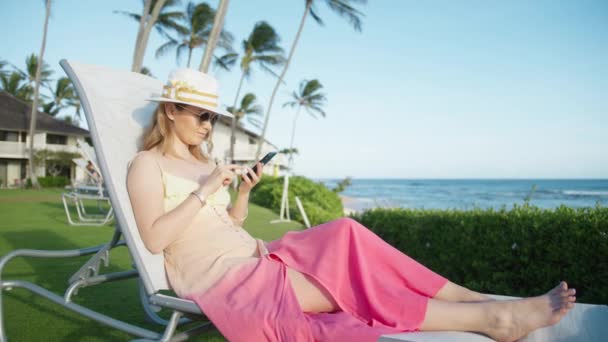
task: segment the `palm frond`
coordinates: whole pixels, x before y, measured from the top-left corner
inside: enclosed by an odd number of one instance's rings
[[[151,77],[155,77],[154,76],[151,72],[151,70],[147,67],[143,66],[140,71],[141,74],[146,75]]]
[[[361,18],[364,14],[349,4],[350,0],[326,0],[326,3],[331,10],[335,12],[342,17],[347,19],[353,27],[357,32],[361,32],[362,28],[362,22]],[[361,3],[366,3],[363,1],[355,1]]]
[[[247,116],[247,121],[253,126],[259,129],[261,129],[262,125],[262,123],[259,119],[255,118],[257,117]]]
[[[123,11],[114,10],[113,13],[116,14],[121,14],[131,18],[138,22],[140,21],[141,15],[134,13]]]
[[[255,94],[251,93],[248,93],[244,95],[242,100],[241,101],[241,108],[248,108],[255,102],[256,98]]]
[[[309,13],[311,16],[320,26],[324,26],[324,23],[320,16],[317,13],[317,11],[314,5],[310,7]]]
[[[281,77],[273,70],[265,64],[264,63],[260,63],[259,65],[261,69],[272,75],[277,78]],[[285,80],[282,80],[282,83],[285,84]]]
[[[179,35],[184,35],[188,34],[188,28],[179,23],[184,20],[184,12],[170,12],[168,13],[161,13],[158,18],[154,26],[157,31],[162,35],[166,37],[170,37],[169,31],[173,31]]]
[[[257,104],[248,109],[247,113],[248,115],[261,116],[263,115],[263,108],[261,105]]]
[[[162,45],[158,48],[157,49],[155,53],[155,58],[159,58],[166,55],[169,51],[175,48],[179,43],[178,41],[172,38],[170,40]]]
[[[180,65],[183,58],[182,56],[185,54],[187,54],[189,48],[187,44],[186,43],[182,43],[180,44],[179,44],[176,50],[176,60],[178,65]]]
[[[223,70],[230,71],[232,67],[234,67],[238,58],[238,54],[236,53],[228,53],[219,57],[215,56],[214,57],[214,66],[218,67]]]
[[[254,29],[247,40],[249,44],[248,45],[252,47],[254,51],[259,53],[270,52],[275,52],[282,53],[283,49],[278,45],[280,41],[280,37],[279,36],[271,25],[264,21],[258,21],[254,27]]]

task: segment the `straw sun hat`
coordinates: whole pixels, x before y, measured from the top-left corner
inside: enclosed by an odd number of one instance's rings
[[[162,95],[153,97],[148,99],[149,101],[166,102],[185,104],[208,110],[228,117],[233,117],[233,115],[227,111],[220,108],[219,105],[218,82],[215,78],[207,74],[188,68],[177,68],[170,72],[167,83],[163,87]]]

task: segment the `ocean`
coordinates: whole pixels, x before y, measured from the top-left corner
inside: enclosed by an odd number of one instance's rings
[[[339,194],[347,197],[345,207],[356,211],[377,207],[390,207],[436,209],[457,209],[466,210],[476,208],[490,208],[500,209],[503,205],[510,209],[515,204],[522,205],[529,196],[529,204],[543,208],[555,208],[561,205],[565,205],[569,207],[592,207],[598,204],[602,206],[608,206],[608,179],[595,180],[567,179],[554,180],[544,179],[519,179],[515,180],[483,179],[449,180],[383,179],[353,179],[352,184]],[[334,188],[341,179],[315,179],[330,188]]]

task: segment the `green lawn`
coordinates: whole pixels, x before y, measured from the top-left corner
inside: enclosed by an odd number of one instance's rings
[[[101,227],[81,226],[68,226],[61,200],[62,189],[46,189],[41,191],[29,190],[0,190],[0,256],[13,250],[26,248],[51,250],[74,249],[98,245],[109,241],[113,232],[113,224]],[[108,327],[78,315],[24,289],[17,288],[3,293],[4,321],[8,338],[12,341],[91,341],[130,340],[136,337]],[[145,317],[138,298],[137,279],[130,279],[81,289],[73,301],[121,320],[160,332],[163,327],[145,322]],[[2,278],[29,281],[61,295],[66,289],[67,280],[89,257],[54,259],[14,258],[5,268]],[[244,227],[254,236],[268,241],[280,238],[286,231],[304,228],[298,223],[269,224],[269,220],[278,219],[277,215],[266,209],[251,204],[249,216]],[[110,253],[110,267],[101,269],[100,274],[131,269],[131,262],[125,247],[121,247]],[[224,341],[220,334],[215,331],[191,340],[196,341]]]

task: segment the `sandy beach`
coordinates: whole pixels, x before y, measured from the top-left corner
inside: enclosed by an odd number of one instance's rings
[[[358,211],[352,208],[352,207],[355,201],[353,198],[347,196],[341,195],[339,195],[343,205],[344,209],[344,214],[345,216],[349,216],[357,212]]]

